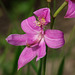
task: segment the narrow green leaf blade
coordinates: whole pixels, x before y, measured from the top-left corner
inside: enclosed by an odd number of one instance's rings
[[[64,56],[59,67],[57,75],[63,75],[63,72],[65,60],[65,56]]]
[[[35,72],[37,73],[37,68],[34,62],[32,60],[30,63]]]

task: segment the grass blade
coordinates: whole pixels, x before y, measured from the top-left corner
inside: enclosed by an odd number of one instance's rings
[[[59,67],[57,75],[63,75],[63,72],[65,60],[65,56],[64,56]]]
[[[18,60],[19,56],[23,49],[21,49],[23,48],[19,46],[16,51],[15,53],[15,57],[14,61],[13,68],[11,75],[15,75],[15,74],[17,71]]]
[[[35,64],[32,60],[30,63],[33,68],[37,74],[37,69]]]

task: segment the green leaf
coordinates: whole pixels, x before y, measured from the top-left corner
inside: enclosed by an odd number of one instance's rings
[[[42,69],[42,57],[38,62],[38,71],[37,75],[41,75]]]
[[[57,75],[63,75],[63,72],[65,60],[65,56],[64,56],[59,67]]]
[[[15,74],[17,71],[18,59],[20,55],[20,54],[22,51],[23,50],[22,47],[19,46],[16,51],[15,53],[15,57],[14,61],[13,68],[11,75],[15,75]]]
[[[37,68],[34,62],[32,60],[30,63],[35,72],[37,73]]]
[[[72,52],[74,47],[75,47],[75,26],[74,26],[71,32],[69,37],[67,38],[67,42],[66,40],[64,47],[63,45],[61,56],[63,56],[65,54],[66,57],[70,56]]]

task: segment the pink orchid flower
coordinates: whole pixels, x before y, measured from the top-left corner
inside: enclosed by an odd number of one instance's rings
[[[75,18],[75,0],[65,0],[68,1],[68,8],[67,12],[65,16],[65,18]]]
[[[33,16],[28,18],[23,21],[22,21],[21,25],[22,29],[26,34],[20,34],[22,35],[18,34],[12,34],[10,35],[6,38],[7,42],[13,45],[18,46],[22,45],[26,45],[26,46],[22,52],[19,58],[18,63],[18,69],[19,69],[25,65],[37,56],[36,62],[37,60],[38,62],[38,60],[46,55],[46,45],[47,43],[48,47],[53,48],[59,48],[63,46],[64,44],[64,36],[63,32],[62,32],[59,30],[51,30],[49,29],[45,31],[43,31],[43,25],[44,25],[49,22],[51,21],[47,19],[49,18],[50,19],[49,15],[50,17],[49,13],[47,17],[47,13],[46,16],[44,15],[46,17],[43,17],[45,19],[46,23],[42,21],[42,24],[41,21],[37,21],[35,17]],[[41,9],[40,11],[38,10],[36,11],[36,15],[38,11],[39,15],[41,11],[42,12],[45,11]],[[41,20],[42,18],[42,17],[40,18]],[[42,14],[40,15],[42,16]]]

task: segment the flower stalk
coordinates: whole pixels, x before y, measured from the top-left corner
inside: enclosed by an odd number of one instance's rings
[[[68,3],[66,0],[57,10],[54,14],[53,16],[51,12],[51,24],[50,29],[54,28],[53,27],[56,16],[59,14]],[[55,10],[55,0],[54,2],[54,12]]]
[[[46,54],[44,58],[43,59],[43,75],[45,75],[46,69],[46,64],[47,56],[48,46],[46,44]],[[50,2],[52,1],[48,2],[48,8],[50,8]],[[51,12],[50,13],[51,15]]]
[[[61,11],[68,3],[66,0],[57,10],[54,14],[53,17],[56,18],[56,17]]]
[[[43,75],[45,75],[46,69],[46,64],[47,56],[48,46],[46,44],[46,56],[44,58],[43,63],[44,61],[43,66]]]
[[[61,6],[60,6],[56,12],[55,12],[55,9],[56,1],[54,0],[54,11],[55,13],[54,14],[53,16],[51,12],[50,11],[51,18],[51,22],[50,29],[53,29],[54,22],[56,17],[60,12],[67,4],[66,0]],[[43,75],[45,75],[46,67],[47,54],[48,46],[46,46],[46,56],[44,57],[43,70]],[[50,3],[48,1],[48,8],[50,8]]]
[[[38,71],[37,75],[41,75],[42,69],[42,60],[41,58],[38,62]]]
[[[53,5],[54,3],[53,8],[53,12],[55,12],[56,8],[56,0],[53,0]]]

